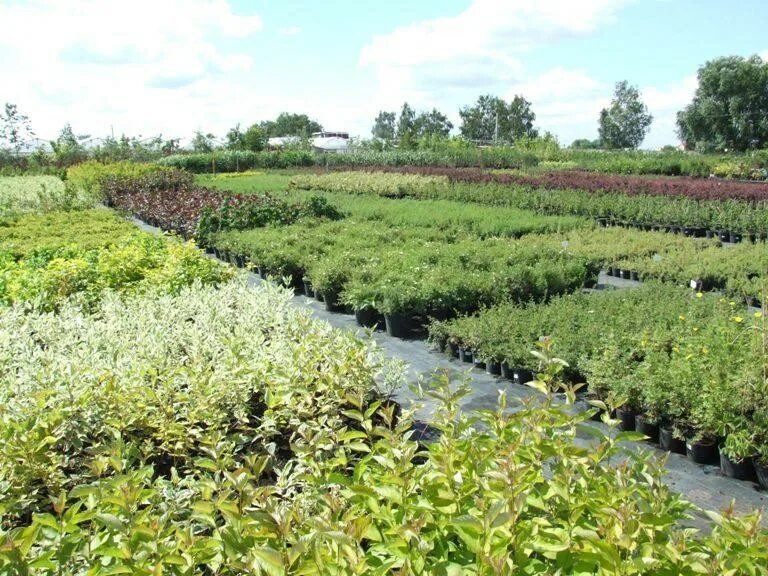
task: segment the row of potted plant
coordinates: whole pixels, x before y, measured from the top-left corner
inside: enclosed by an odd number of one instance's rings
[[[292,276],[294,287],[300,288],[304,277],[331,302],[347,305],[354,309],[372,308],[386,315],[392,325],[403,329],[392,331],[404,336],[416,332],[428,317],[446,317],[475,310],[482,306],[510,298],[518,301],[539,300],[595,283],[600,264],[596,259],[574,255],[561,247],[542,248],[500,238],[482,240],[471,237],[456,239],[434,230],[425,238],[425,230],[416,228],[391,228],[369,222],[307,222],[290,226],[225,232],[213,236],[214,243],[220,251],[240,255],[265,273],[280,277]]]
[[[768,404],[766,400],[768,385],[764,371],[768,352],[763,312],[750,310],[712,294],[693,293],[677,287],[655,283],[634,290],[565,295],[544,303],[521,306],[509,303],[486,309],[477,314],[446,321],[435,321],[429,326],[430,338],[441,349],[515,381],[524,382],[536,367],[537,361],[528,351],[543,337],[550,341],[554,354],[569,363],[564,376],[573,383],[588,382],[590,400],[619,419],[626,430],[639,430],[665,449],[688,454],[695,462],[720,463],[726,475],[768,482]]]
[[[419,178],[417,173],[401,174],[397,172],[343,172],[295,175],[291,180],[297,188],[329,191],[340,190],[357,194],[380,194],[395,197],[450,199],[476,203],[512,206],[533,211],[539,214],[578,215],[600,220],[604,224],[611,222],[640,228],[673,231],[673,227],[692,236],[721,235],[735,233],[747,239],[764,240],[768,229],[768,191],[752,192],[724,192],[720,194],[675,192],[673,188],[664,193],[652,190],[629,193],[621,189],[580,187],[535,186],[530,183],[498,180],[509,176],[477,172],[478,182],[471,182],[472,178],[452,178],[448,184],[440,180],[430,171],[429,175]],[[736,183],[711,183],[719,191]],[[707,181],[693,180],[697,188]],[[751,190],[756,184],[741,184]],[[524,176],[525,180],[539,176]],[[442,171],[436,171],[436,175],[444,175]]]

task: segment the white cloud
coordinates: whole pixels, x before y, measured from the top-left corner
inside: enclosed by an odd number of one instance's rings
[[[378,99],[390,106],[407,99],[418,103],[420,99],[429,100],[430,94],[461,91],[496,90],[503,93],[511,83],[524,81],[525,72],[521,58],[522,54],[538,45],[592,32],[602,24],[612,19],[615,12],[629,0],[584,0],[577,2],[570,0],[474,0],[468,8],[456,16],[429,20],[401,27],[388,34],[374,37],[361,51],[359,62],[364,67],[373,68],[378,80]]]
[[[244,39],[262,29],[259,15],[237,15],[226,0],[135,0],[131,2],[112,0],[75,0],[67,2],[41,0],[36,2],[0,4],[0,19],[4,24],[0,42],[0,51],[11,56],[4,64],[4,77],[13,80],[0,85],[0,100],[15,102],[30,116],[38,133],[52,138],[65,121],[71,121],[76,130],[102,135],[114,124],[118,132],[147,134],[162,131],[167,135],[188,134],[192,124],[223,121],[222,113],[214,108],[217,103],[240,98],[236,76],[252,68],[252,60],[249,54],[226,48],[228,39]],[[227,106],[223,116],[230,114],[234,107]]]

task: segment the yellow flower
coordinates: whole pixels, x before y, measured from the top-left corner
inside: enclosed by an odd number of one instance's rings
[[[732,317],[735,322],[740,323],[743,321],[743,318],[739,316]]]
[[[684,320],[685,320],[685,316],[684,315],[680,315],[679,318],[681,321]]]
[[[735,306],[735,302],[734,301],[730,301],[729,304],[732,308],[733,307]]]
[[[696,295],[697,298],[701,298],[703,297],[703,293],[701,292],[697,292]]]
[[[754,313],[754,317],[757,318],[762,318],[763,315],[762,312],[758,311]]]

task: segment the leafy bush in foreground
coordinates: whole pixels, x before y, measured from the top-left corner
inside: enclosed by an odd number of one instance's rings
[[[635,437],[625,433],[616,439],[600,435],[584,448],[573,443],[581,417],[549,404],[508,413],[502,396],[498,409],[465,416],[456,407],[467,389],[453,389],[443,381],[429,391],[440,404],[434,418],[441,437],[426,448],[415,441],[408,417],[396,422],[391,411],[375,403],[367,409],[354,385],[345,395],[319,396],[298,405],[306,424],[290,412],[299,398],[287,388],[288,401],[274,400],[274,413],[290,423],[272,438],[292,440],[288,461],[276,458],[257,421],[242,433],[227,436],[199,428],[193,416],[190,437],[182,437],[183,444],[200,442],[202,455],[168,469],[144,460],[135,444],[117,439],[93,465],[90,480],[52,498],[52,508],[0,534],[0,566],[10,573],[69,574],[104,574],[128,571],[134,574],[214,575],[257,574],[594,574],[763,575],[768,561],[768,535],[760,529],[759,514],[741,518],[731,512],[709,513],[712,531],[705,536],[679,526],[691,509],[661,482],[661,467],[646,456],[624,452],[615,441]],[[203,414],[215,409],[224,423],[237,417],[224,412],[228,402],[203,402]],[[339,375],[358,362],[342,350]],[[263,364],[271,354],[249,350],[245,356]],[[555,370],[546,368],[540,386],[556,377]],[[237,449],[255,435],[247,454]],[[193,408],[199,396],[183,397]],[[236,391],[248,394],[252,389],[241,384]],[[310,347],[324,340],[310,335]],[[311,353],[304,352],[299,359],[311,360]],[[269,432],[272,418],[263,419]]]

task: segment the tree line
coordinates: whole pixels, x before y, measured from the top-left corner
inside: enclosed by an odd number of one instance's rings
[[[756,55],[746,58],[737,56],[721,57],[706,63],[698,69],[698,85],[692,102],[677,114],[677,132],[686,149],[704,152],[737,152],[768,147],[768,63]],[[52,161],[58,165],[68,165],[89,158],[108,160],[127,159],[145,161],[182,151],[179,139],[165,139],[160,136],[143,139],[125,136],[93,139],[88,135],[76,134],[69,124],[65,125],[55,140],[49,141],[51,153],[39,146],[30,154],[30,144],[36,137],[30,121],[15,104],[7,103],[0,113],[0,165],[12,164],[20,158],[37,158],[40,164]],[[555,139],[549,133],[540,134],[532,104],[522,95],[516,95],[510,101],[491,95],[481,95],[474,104],[459,109],[459,138],[464,144],[477,143],[507,145],[536,138]],[[617,83],[609,106],[601,110],[598,119],[598,136],[597,140],[577,139],[570,145],[574,148],[632,149],[639,146],[649,131],[653,118],[641,98],[638,88],[625,80]],[[379,149],[395,146],[406,148],[429,147],[448,140],[454,128],[447,115],[436,109],[417,111],[406,101],[398,112],[381,110],[374,120],[369,145]],[[291,136],[306,144],[311,134],[323,130],[321,123],[305,114],[286,112],[271,120],[231,128],[220,141],[211,133],[196,132],[187,149],[196,152],[208,152],[217,148],[258,151],[264,149],[270,137]]]

